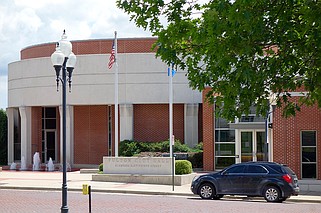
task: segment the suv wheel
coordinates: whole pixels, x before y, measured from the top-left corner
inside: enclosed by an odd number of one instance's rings
[[[264,190],[264,197],[267,202],[276,202],[280,201],[280,191],[277,187],[273,186],[267,186]]]
[[[215,190],[212,184],[208,183],[205,183],[201,185],[199,189],[199,196],[203,199],[212,199],[214,197],[215,191]]]

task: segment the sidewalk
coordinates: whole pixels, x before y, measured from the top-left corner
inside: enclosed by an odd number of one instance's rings
[[[69,191],[82,191],[83,184],[87,184],[91,186],[92,192],[120,193],[139,194],[161,195],[196,196],[190,190],[190,183],[182,186],[174,186],[174,192],[172,185],[141,184],[133,183],[102,182],[100,182],[91,180],[92,174],[84,174],[76,171],[67,173],[67,186]],[[0,173],[0,189],[14,189],[37,190],[56,190],[60,191],[62,186],[62,172],[25,171],[20,171],[2,170]],[[321,189],[320,180],[310,185],[308,181],[304,181],[302,189],[308,189],[308,191],[302,191],[299,196],[293,196],[287,201],[298,202],[321,203],[321,191],[313,191],[313,188]]]

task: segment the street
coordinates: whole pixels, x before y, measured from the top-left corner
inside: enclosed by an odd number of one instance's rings
[[[252,213],[276,212],[307,213],[320,212],[320,204],[286,202],[282,203],[268,203],[261,199],[254,199],[240,198],[216,200],[202,200],[198,197],[168,196],[146,195],[116,194],[102,193],[92,193],[92,213],[104,213],[108,212],[123,213],[133,212],[146,213],[151,212],[155,213],[160,212],[176,213],[197,212],[214,212],[243,213],[241,212]],[[61,202],[61,191],[45,191],[23,190],[14,190],[0,189],[0,212],[9,213],[55,213],[60,212]],[[85,213],[89,211],[88,195],[84,195],[80,192],[69,191],[68,194],[68,202],[69,212]]]

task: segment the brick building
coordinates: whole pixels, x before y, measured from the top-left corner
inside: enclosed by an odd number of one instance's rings
[[[289,165],[298,176],[299,179],[309,178],[316,179],[321,179],[321,140],[319,132],[321,129],[321,111],[315,106],[308,107],[304,105],[295,117],[286,118],[282,117],[282,110],[278,108],[272,108],[267,121],[262,117],[257,117],[253,108],[253,114],[243,117],[232,122],[228,122],[221,118],[214,118],[215,106],[203,102],[203,118],[204,170],[210,171],[220,169],[232,163],[237,163],[249,161],[254,161],[267,160]],[[293,101],[298,101],[300,96],[304,95],[304,91],[290,93]],[[206,89],[203,93],[203,101],[205,98]]]
[[[258,161],[266,159],[290,165],[300,178],[321,178],[320,159],[321,153],[319,133],[320,127],[320,111],[314,107],[303,107],[296,117],[288,119],[282,118],[278,108],[270,114],[269,122],[273,128],[266,128],[264,117],[257,117],[254,113],[231,122],[214,116],[215,107],[205,102],[205,92],[201,93],[190,88],[186,76],[186,71],[178,70],[173,79],[174,103],[174,118],[173,131],[176,139],[192,147],[202,140],[204,144],[204,170],[209,171],[220,169],[230,164],[251,160]],[[32,165],[32,155],[39,151],[42,163],[47,163],[50,156],[56,164],[61,162],[61,92],[56,92],[55,72],[49,59],[55,48],[55,43],[47,43],[27,47],[21,51],[21,60],[9,64],[8,81],[8,162],[19,162],[23,156],[28,166]],[[106,68],[113,40],[109,39],[92,40],[72,41],[73,51],[77,56],[77,62],[73,75],[72,93],[67,94],[67,161],[73,167],[81,167],[100,164],[103,156],[114,156],[114,71]],[[167,65],[155,57],[151,47],[157,38],[128,38],[118,40],[119,92],[119,140],[154,141],[168,140],[169,136],[169,78],[167,74]]]
[[[9,64],[8,83],[8,154],[8,162],[19,162],[23,156],[28,166],[32,165],[32,158],[35,152],[39,152],[42,163],[46,163],[50,156],[56,164],[61,162],[61,134],[60,130],[61,122],[61,91],[57,92],[55,72],[52,66],[50,58],[55,49],[55,42],[27,47],[21,51],[21,60]],[[114,71],[107,68],[113,39],[105,40],[94,40],[72,41],[73,51],[77,56],[77,62],[73,75],[72,92],[67,94],[67,149],[67,161],[73,167],[81,167],[89,165],[102,163],[103,156],[110,156],[115,154],[114,137],[114,99]],[[119,140],[154,141],[169,140],[169,78],[167,74],[167,65],[155,58],[155,53],[150,49],[156,38],[133,38],[131,39],[118,39],[119,107]],[[174,116],[173,131],[176,139],[191,146],[196,145],[201,140],[201,131],[198,127],[201,118],[198,113],[201,105],[201,93],[190,89],[184,71],[178,71],[173,80],[173,118]]]

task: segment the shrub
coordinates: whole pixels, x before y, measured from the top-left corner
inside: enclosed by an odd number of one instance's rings
[[[198,150],[201,151],[203,150],[203,142],[201,142],[197,144],[194,148],[197,152]]]
[[[128,156],[126,157],[135,156],[143,156],[139,154],[142,153],[149,153],[153,152],[158,153],[169,153],[170,149],[169,145],[169,141],[153,142],[139,142],[127,140],[120,142],[119,149],[119,155],[122,156]],[[202,142],[195,146],[193,149],[189,147],[185,144],[182,144],[179,140],[175,140],[173,152],[174,150],[174,153],[192,153],[193,156],[190,158],[183,158],[192,162],[193,168],[202,168],[203,159],[202,154],[193,154],[196,152],[202,152],[203,147],[203,143]],[[151,154],[150,154],[147,156],[155,156]]]
[[[174,152],[187,152],[191,151],[191,148],[186,145],[187,144],[183,144],[178,140],[176,140],[174,144]]]
[[[125,140],[120,143],[119,148],[119,155],[122,156],[133,156],[138,154],[142,152],[166,152],[168,153],[170,149],[169,146],[169,141],[155,142],[140,142]],[[185,144],[181,144],[179,140],[176,140],[174,146],[174,152],[190,152],[193,150],[190,148]]]
[[[178,175],[188,174],[192,173],[192,165],[190,161],[186,160],[176,160],[175,163],[175,174]]]
[[[99,166],[99,172],[103,172],[103,164],[102,162]]]
[[[203,168],[203,152],[195,152],[193,153],[189,153],[188,158],[188,160],[192,163],[192,167],[195,168]]]
[[[132,156],[136,154],[139,154],[141,152],[138,146],[138,143],[134,141],[130,141],[126,140],[124,141],[122,141],[119,146],[119,155],[122,156]]]

